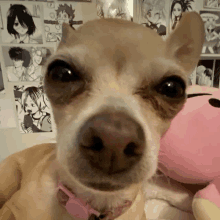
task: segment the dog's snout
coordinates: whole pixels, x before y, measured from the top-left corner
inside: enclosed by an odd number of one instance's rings
[[[82,153],[90,163],[94,167],[98,168],[106,173],[111,174],[121,172],[128,170],[135,164],[139,161],[143,153],[145,145],[144,131],[140,124],[135,120],[126,114],[119,112],[117,113],[105,113],[99,114],[90,118],[84,125],[81,129],[79,133],[79,137],[78,142],[80,149]]]

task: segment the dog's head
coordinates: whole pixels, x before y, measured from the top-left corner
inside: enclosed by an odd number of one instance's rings
[[[187,79],[195,67],[199,59],[204,37],[204,30],[203,21],[197,13],[193,12],[185,15],[178,26],[165,42],[153,31],[140,25],[127,21],[115,19],[101,19],[88,22],[76,31],[72,30],[68,25],[63,24],[63,37],[56,53],[49,59],[45,68],[45,89],[51,103],[57,127],[57,159],[67,173],[83,185],[101,190],[117,190],[138,183],[153,176],[156,170],[160,138],[168,128],[171,121],[183,106],[186,96]]]

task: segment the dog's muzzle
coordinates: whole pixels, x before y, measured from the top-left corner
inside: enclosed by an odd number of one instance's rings
[[[140,160],[144,152],[145,146],[145,138],[144,131],[140,124],[130,116],[122,112],[112,112],[110,113],[104,112],[95,115],[88,119],[81,128],[78,134],[78,145],[80,149],[81,154],[86,158],[92,167],[102,171],[107,174],[113,174],[127,171]]]

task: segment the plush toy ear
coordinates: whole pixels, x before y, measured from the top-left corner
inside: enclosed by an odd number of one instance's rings
[[[190,12],[186,13],[183,13],[183,16],[180,21],[176,28],[166,40],[167,44],[167,55],[174,59],[182,66],[184,70],[191,73],[194,69],[198,62],[201,54],[203,44],[205,37],[204,24],[199,14],[195,12]]]

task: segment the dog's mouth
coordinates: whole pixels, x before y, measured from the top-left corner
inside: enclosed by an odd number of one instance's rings
[[[89,182],[87,183],[86,183],[88,187],[90,187],[96,190],[103,191],[114,191],[123,189],[123,186],[121,185],[114,185],[110,183],[101,183]]]

